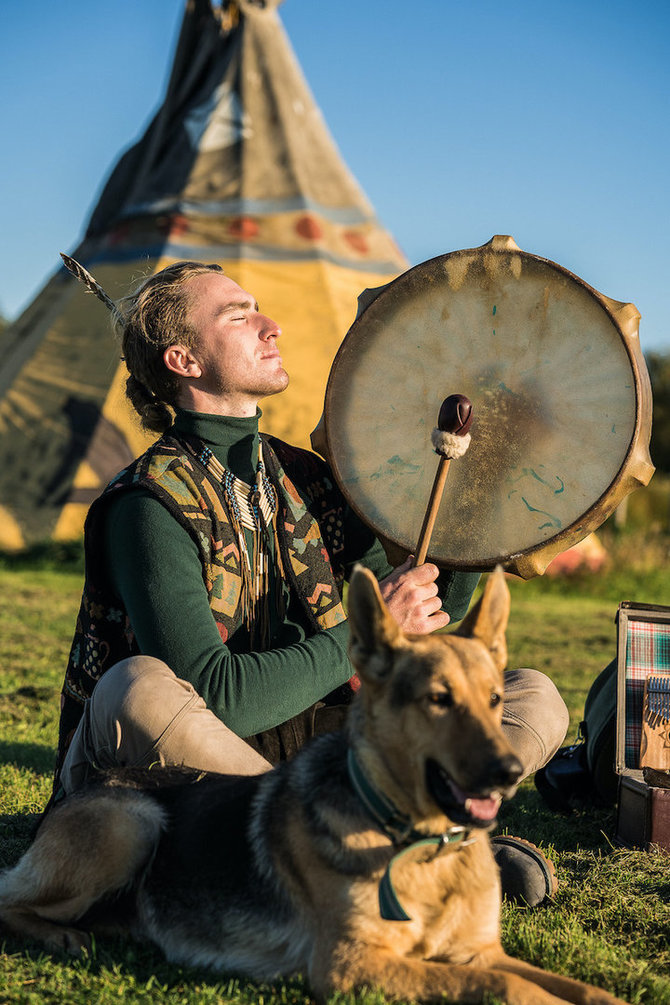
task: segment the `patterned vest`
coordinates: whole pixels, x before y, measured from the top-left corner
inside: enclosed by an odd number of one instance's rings
[[[138,487],[151,491],[196,541],[211,609],[224,643],[241,624],[241,557],[235,533],[229,520],[219,484],[196,458],[196,450],[186,441],[167,433],[114,479],[90,509],[85,526],[86,578],[62,693],[59,738],[58,771],[83,711],[83,705],[106,670],[118,661],[140,652],[127,615],[107,580],[104,567],[102,522],[107,504],[116,493]],[[263,435],[263,454],[268,474],[278,491],[277,529],[283,567],[290,586],[303,605],[307,620],[314,632],[331,627],[347,619],[339,596],[344,574],[343,510],[346,504],[324,462],[314,454]],[[274,762],[292,754],[313,731],[317,705],[286,723],[246,741]],[[352,692],[346,685],[325,700],[328,705],[347,703]]]

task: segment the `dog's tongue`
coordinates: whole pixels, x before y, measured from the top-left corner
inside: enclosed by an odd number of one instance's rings
[[[469,795],[451,780],[449,781],[453,792],[459,802],[463,803],[467,812],[475,819],[483,821],[490,821],[496,818],[500,805],[502,799],[498,796],[491,796],[484,798],[479,798]]]

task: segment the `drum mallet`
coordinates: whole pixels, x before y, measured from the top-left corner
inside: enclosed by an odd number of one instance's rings
[[[445,398],[440,407],[437,426],[432,430],[431,439],[434,450],[439,456],[439,462],[418,542],[413,567],[422,565],[425,561],[443,493],[451,461],[464,455],[469,446],[471,437],[468,431],[472,420],[472,402],[463,394],[453,394]]]

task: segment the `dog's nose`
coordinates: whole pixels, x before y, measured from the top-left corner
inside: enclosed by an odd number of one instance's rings
[[[492,784],[496,786],[505,787],[513,785],[517,782],[523,772],[523,768],[522,764],[517,756],[512,753],[497,759],[491,766],[491,771],[489,777]]]

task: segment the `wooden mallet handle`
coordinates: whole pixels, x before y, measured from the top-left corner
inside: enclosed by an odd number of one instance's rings
[[[425,561],[443,493],[451,461],[465,453],[470,441],[469,430],[472,419],[472,405],[469,399],[461,394],[452,394],[445,399],[440,408],[437,427],[433,430],[432,439],[433,446],[439,457],[439,462],[419,537],[413,567],[422,565]]]

